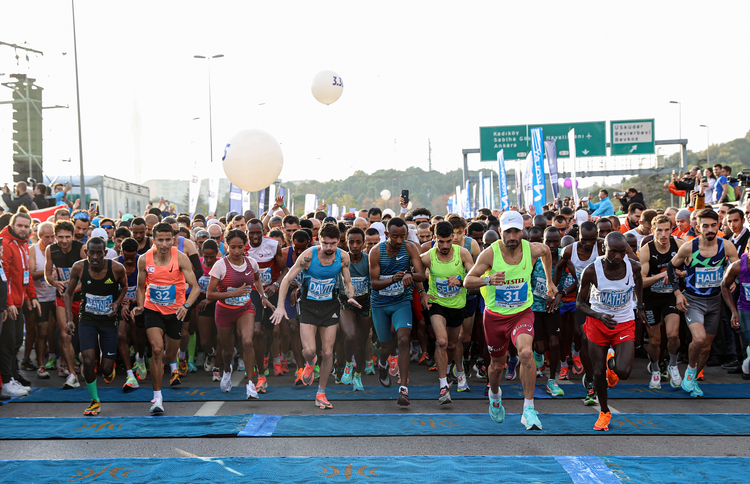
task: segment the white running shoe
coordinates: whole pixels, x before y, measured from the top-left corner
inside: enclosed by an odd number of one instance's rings
[[[459,375],[457,379],[457,389],[459,392],[470,391],[470,389],[467,381],[464,375]]]
[[[220,387],[223,392],[228,392],[230,391],[232,387],[231,376],[231,371],[229,372],[224,372],[222,378],[221,377]]]
[[[743,361],[741,366],[744,374],[750,374],[750,346],[748,346],[748,355]]]
[[[247,400],[254,399],[258,399],[258,393],[254,384],[251,380],[246,386],[246,398]]]
[[[239,358],[238,361],[238,371],[245,371],[246,368],[245,365],[243,358]]]
[[[26,386],[22,384],[18,381],[13,378],[11,378],[11,382],[16,384],[22,389],[27,392],[29,392],[31,391],[31,387],[30,386]]]
[[[221,381],[222,377],[221,376],[220,370],[217,368],[213,368],[213,370],[212,381],[216,382]]]
[[[7,384],[3,384],[1,392],[3,396],[12,397],[16,397],[25,396],[29,393],[22,388],[20,384],[13,379],[11,379]]]
[[[164,410],[163,403],[162,399],[155,399],[151,401],[152,405],[150,409],[150,413],[155,414],[159,414],[164,413]]]
[[[652,389],[661,389],[661,373],[658,371],[654,371],[656,372],[652,372],[652,376],[649,384],[649,388]]]
[[[668,365],[668,371],[670,379],[670,385],[674,388],[680,388],[682,383],[682,378],[679,369],[677,365],[674,366]]]
[[[74,373],[71,373],[67,378],[64,384],[63,389],[68,389],[79,388],[80,386],[78,379]]]
[[[204,365],[204,370],[207,372],[211,372],[213,368],[215,360],[215,353],[212,352],[211,354],[207,354],[205,358]]]

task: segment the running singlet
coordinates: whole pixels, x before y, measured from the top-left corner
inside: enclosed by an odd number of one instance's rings
[[[127,275],[128,289],[126,297],[130,300],[131,306],[135,304],[136,300],[137,285],[138,273],[138,260],[140,255],[136,254],[136,263],[135,269],[131,275]],[[119,263],[124,265],[124,258],[121,254],[117,259]],[[127,273],[127,267],[126,270]]]
[[[257,261],[260,269],[259,277],[264,288],[270,286],[274,281],[278,279],[280,273],[280,269],[276,263],[275,257],[278,249],[278,241],[268,237],[264,237],[259,247],[248,246],[247,255]]]
[[[245,265],[244,269],[237,265],[237,267],[230,263],[228,258],[221,259],[226,271],[224,277],[220,279],[217,288],[217,292],[232,292],[239,288],[244,284],[252,288],[255,280],[255,272],[249,258],[245,255],[244,259]],[[252,308],[251,293],[249,292],[243,295],[234,297],[230,297],[223,300],[218,300],[216,304],[234,309],[250,305]]]
[[[602,267],[603,256],[595,258],[594,265],[596,271],[597,285],[591,285],[590,302],[592,310],[609,315],[613,315],[613,321],[617,323],[624,323],[634,319],[634,312],[633,289],[635,284],[633,279],[632,266],[629,260],[625,257],[626,267],[626,274],[624,278],[618,281],[612,281],[606,278]]]
[[[121,290],[119,284],[114,275],[112,269],[112,260],[106,259],[107,269],[104,279],[96,279],[92,278],[89,272],[89,264],[88,260],[84,260],[83,272],[80,280],[81,284],[81,296],[82,300],[80,314],[95,324],[106,326],[117,326],[117,321],[116,312],[112,312],[112,305],[119,295]]]
[[[175,314],[177,309],[185,303],[185,279],[178,262],[179,252],[176,247],[171,247],[170,262],[165,266],[156,266],[154,259],[154,249],[146,252],[146,291],[145,307],[165,315]]]
[[[493,252],[493,263],[488,275],[505,271],[505,284],[498,286],[487,286],[483,292],[486,308],[495,313],[502,315],[511,315],[519,313],[530,307],[533,302],[533,296],[531,284],[531,276],[533,269],[530,245],[528,241],[521,240],[522,256],[521,261],[516,265],[510,265],[505,262],[498,240],[491,245]]]
[[[76,240],[72,240],[70,251],[65,254],[57,243],[50,245],[50,253],[52,261],[57,273],[57,280],[65,283],[67,288],[67,283],[70,279],[70,274],[73,264],[81,259],[80,254],[83,244]],[[73,300],[77,301],[81,299],[80,293],[76,292]]]
[[[145,243],[143,248],[142,249],[138,249],[137,253],[140,255],[144,255],[150,250],[153,245],[152,240],[150,237],[146,237],[146,243]]]
[[[202,269],[204,274],[198,279],[198,284],[200,288],[201,295],[198,297],[201,299],[205,299],[207,290],[210,280],[209,272],[211,268],[204,265],[204,258],[200,259]]]
[[[288,269],[291,269],[294,265],[296,261],[293,258],[294,247],[289,247],[288,249],[286,263]],[[299,286],[301,286],[303,273],[300,271],[292,282],[296,283]]]
[[[455,244],[451,246],[452,258],[449,262],[443,262],[438,259],[438,248],[434,247],[429,250],[430,258],[430,281],[428,294],[435,297],[431,302],[447,308],[463,308],[466,304],[466,289],[461,286],[449,286],[448,277],[453,277],[460,276],[465,280],[466,273],[465,268],[461,259],[461,247]]]
[[[666,272],[668,264],[678,251],[678,247],[675,239],[670,236],[670,246],[667,252],[663,254],[658,251],[653,240],[647,244],[650,256],[649,263],[648,277]],[[672,285],[659,280],[658,282],[645,289],[650,291],[653,297],[674,297]]]
[[[393,257],[388,256],[386,248],[386,241],[379,243],[379,252],[380,258],[379,263],[381,270],[380,280],[384,280],[389,279],[398,272],[405,271],[409,272],[411,267],[411,261],[407,249],[407,242],[402,243],[401,247],[398,253]],[[413,285],[405,287],[402,281],[396,281],[385,288],[378,291],[373,289],[371,292],[371,307],[383,307],[388,306],[405,301],[411,301]]]
[[[369,263],[368,254],[363,252],[360,261],[356,264],[350,262],[350,267],[349,267],[351,279],[354,289],[354,297],[359,298],[365,296],[369,296],[370,290]],[[340,277],[340,287],[343,287],[343,277]]]
[[[750,312],[750,271],[747,266],[748,262],[748,253],[743,253],[740,258],[740,272],[739,281],[741,288],[739,297],[737,303],[737,309],[740,311]]]
[[[535,264],[531,279],[533,298],[532,310],[536,312],[546,312],[546,302],[549,298],[547,294],[547,285],[545,272],[541,258],[538,258]],[[558,285],[558,290],[562,291],[568,279],[562,279]],[[553,264],[551,272],[552,276],[554,273],[555,265]],[[559,308],[562,304],[562,300],[558,307]],[[558,257],[559,255],[559,248],[558,250]]]
[[[591,254],[588,260],[583,261],[579,258],[577,250],[579,242],[574,242],[572,245],[572,251],[570,259],[575,269],[577,279],[580,283],[583,271],[588,265],[594,262],[597,257],[598,251],[598,240],[592,249]]]
[[[54,286],[49,285],[43,277],[37,280],[34,280],[34,284],[36,291],[37,297],[40,302],[52,302],[55,300],[56,290]],[[44,252],[41,250],[40,243],[36,243],[30,249],[35,251],[35,267],[31,269],[34,271],[44,271],[46,261]]]
[[[341,272],[341,249],[336,248],[336,254],[334,262],[328,266],[321,265],[318,256],[318,247],[313,247],[312,259],[308,268],[303,271],[303,295],[307,300],[318,301],[326,301],[334,299],[334,292],[339,273]]]
[[[690,295],[705,296],[715,296],[719,294],[724,271],[724,266],[726,262],[726,257],[724,247],[724,239],[717,237],[718,245],[717,254],[710,258],[705,258],[700,255],[698,238],[692,240],[692,258],[690,264],[686,269],[686,290]]]

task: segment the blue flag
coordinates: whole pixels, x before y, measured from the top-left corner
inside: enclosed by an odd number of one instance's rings
[[[549,172],[549,176],[554,198],[557,199],[559,195],[558,173],[557,164],[557,157],[556,140],[545,140],[544,144],[547,161],[547,165]]]
[[[259,216],[264,212],[265,208],[265,190],[261,190],[259,193]]]
[[[543,206],[546,202],[546,191],[544,171],[543,133],[542,128],[533,128],[531,131],[531,149],[533,166],[533,170],[531,175],[532,181],[532,203],[537,214],[543,214]]]
[[[502,210],[506,211],[510,209],[508,191],[508,186],[506,166],[504,156],[504,150],[499,150],[497,156],[499,167],[499,174],[498,181],[500,201]]]
[[[243,213],[242,206],[242,190],[238,187],[230,183],[230,195],[229,210],[239,213]]]

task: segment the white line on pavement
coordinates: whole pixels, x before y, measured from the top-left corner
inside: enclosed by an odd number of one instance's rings
[[[195,416],[212,416],[216,414],[223,405],[225,403],[222,401],[208,401],[201,406],[195,414]]]

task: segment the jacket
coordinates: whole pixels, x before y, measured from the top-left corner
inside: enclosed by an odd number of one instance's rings
[[[10,226],[6,226],[0,233],[3,240],[3,247],[2,266],[8,281],[7,286],[7,306],[13,305],[20,309],[26,298],[32,299],[37,297],[34,284],[31,280],[29,265],[29,246],[27,241],[21,240],[14,236],[10,230]],[[23,281],[24,270],[29,271],[29,283],[24,286]]]
[[[628,206],[632,203],[639,203],[644,206],[644,210],[647,208],[642,193],[638,192],[636,195],[629,199],[621,198],[619,200],[622,206],[622,210],[626,213],[628,209]]]
[[[614,210],[612,202],[609,198],[606,198],[597,203],[589,201],[588,205],[592,209],[595,211],[590,215],[595,216],[604,217],[614,215]]]
[[[5,193],[2,194],[2,198],[5,204],[8,206],[9,212],[14,213],[16,212],[19,206],[23,205],[30,210],[33,210],[33,201],[31,196],[28,191],[16,199],[12,199],[10,195]]]

